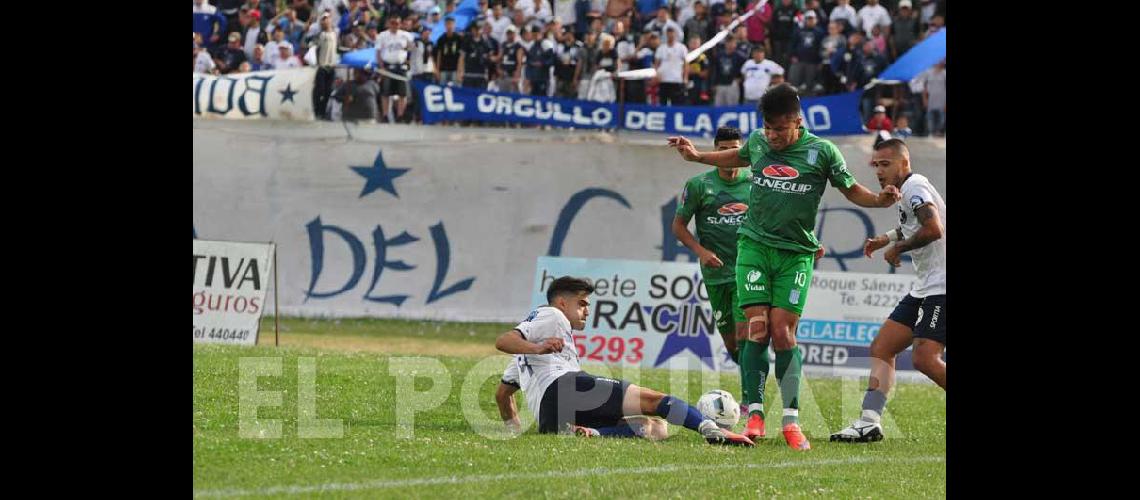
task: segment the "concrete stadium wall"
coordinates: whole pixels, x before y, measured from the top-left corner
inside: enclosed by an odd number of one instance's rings
[[[332,123],[194,121],[194,233],[196,238],[241,241],[274,241],[278,244],[281,311],[286,314],[516,321],[529,310],[536,257],[545,255],[681,261],[692,257],[669,232],[675,199],[686,179],[706,168],[680,160],[661,135],[622,134],[618,136],[586,132],[374,125],[361,127]],[[818,269],[887,273],[890,267],[879,258],[869,260],[860,256],[863,239],[895,226],[897,209],[860,209],[829,188],[824,197],[816,232],[829,250]],[[910,142],[916,172],[927,175],[946,198],[945,140],[916,138]],[[879,186],[869,166],[872,136],[834,138],[859,182],[877,191]],[[898,272],[914,272],[908,261]],[[381,153],[385,168],[376,166]],[[712,145],[699,139],[702,149]]]

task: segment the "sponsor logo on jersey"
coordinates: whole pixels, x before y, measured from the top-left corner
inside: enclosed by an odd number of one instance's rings
[[[732,202],[721,206],[717,211],[719,214],[728,216],[733,215],[740,215],[746,213],[748,208],[748,205],[738,202]]]
[[[806,160],[808,164],[815,166],[818,156],[819,151],[816,149],[809,149]]]
[[[748,273],[746,277],[749,282],[753,283],[760,279],[761,275],[761,271],[753,270]]]
[[[789,302],[794,305],[798,304],[800,296],[800,289],[792,289],[789,295]]]
[[[753,183],[757,186],[770,188],[774,190],[787,193],[800,194],[810,192],[813,187],[809,184],[789,182],[801,176],[796,168],[784,165],[772,164],[762,169],[762,175],[753,178]]]
[[[758,285],[746,284],[745,287],[747,291],[764,291],[766,286],[762,285]]]
[[[784,165],[773,164],[766,167],[762,170],[763,175],[769,178],[780,180],[790,180],[799,177],[799,173],[798,170],[792,167]]]

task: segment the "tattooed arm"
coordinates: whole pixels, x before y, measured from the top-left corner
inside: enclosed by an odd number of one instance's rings
[[[934,205],[928,202],[914,211],[921,225],[920,229],[909,238],[898,242],[887,251],[883,258],[894,267],[900,266],[901,253],[923,247],[943,237],[944,233],[944,226]]]

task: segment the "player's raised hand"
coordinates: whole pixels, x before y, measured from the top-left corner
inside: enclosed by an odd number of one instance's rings
[[[888,185],[879,193],[878,197],[881,207],[888,207],[899,201],[901,194],[898,189],[898,188],[893,185]]]
[[[874,252],[884,247],[889,243],[889,239],[884,235],[879,235],[872,238],[868,238],[865,242],[863,253],[867,258],[871,258]]]
[[[901,252],[899,251],[897,246],[891,246],[887,251],[884,256],[884,260],[889,263],[893,267],[899,267],[901,264]]]
[[[670,146],[676,148],[683,158],[688,161],[699,161],[700,156],[692,142],[688,139],[682,136],[675,136],[667,138]]]
[[[564,342],[562,338],[546,338],[537,343],[538,351],[536,354],[548,354],[561,352],[564,346]]]
[[[700,255],[699,254],[699,258],[701,265],[712,268],[719,268],[724,266],[723,261],[714,253],[710,251],[706,251]]]

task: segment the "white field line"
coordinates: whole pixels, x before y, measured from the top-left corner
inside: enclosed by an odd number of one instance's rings
[[[331,483],[312,485],[279,486],[255,489],[220,489],[197,491],[194,498],[280,495],[293,495],[341,491],[359,491],[416,486],[457,485],[482,482],[581,477],[588,476],[595,477],[628,474],[655,474],[687,471],[709,471],[727,469],[761,469],[799,467],[812,467],[874,463],[905,464],[945,461],[944,456],[921,456],[917,457],[896,459],[873,457],[853,457],[841,459],[808,460],[767,463],[697,465],[684,464],[623,468],[605,467],[567,471],[550,471],[534,473],[516,473],[485,475],[447,476],[409,479],[381,480],[353,483]]]

